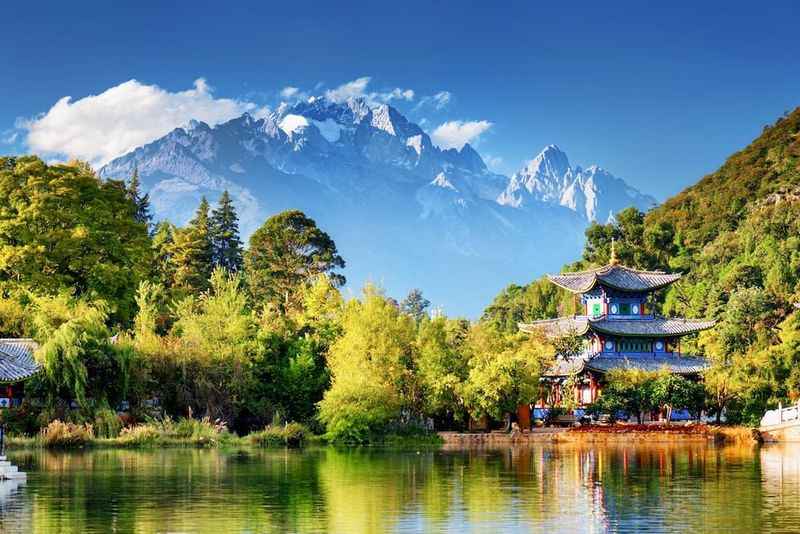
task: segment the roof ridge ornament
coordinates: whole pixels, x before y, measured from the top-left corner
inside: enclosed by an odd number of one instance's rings
[[[620,261],[618,259],[616,255],[616,243],[614,238],[612,237],[611,247],[611,251],[609,263],[612,266],[619,265]]]

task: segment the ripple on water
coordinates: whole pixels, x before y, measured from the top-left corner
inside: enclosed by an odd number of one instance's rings
[[[199,532],[463,532],[467,531],[624,532],[796,532],[800,521],[800,447],[715,447],[703,444],[629,446],[562,444],[519,449],[417,452],[323,448],[300,451],[253,451],[242,453],[184,449],[144,451],[100,450],[80,453],[14,452],[11,459],[29,473],[28,483],[0,482],[0,532]]]

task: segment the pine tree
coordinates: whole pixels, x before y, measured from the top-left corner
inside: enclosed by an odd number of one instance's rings
[[[150,209],[149,193],[141,195],[141,185],[139,177],[138,167],[136,167],[131,178],[127,191],[128,198],[133,202],[135,207],[134,215],[135,221],[145,224],[149,228],[152,221],[152,215]]]
[[[194,217],[187,226],[176,231],[174,237],[174,249],[170,259],[174,265],[174,280],[177,287],[198,292],[208,289],[210,276],[213,269],[212,260],[212,248],[210,231],[209,206],[207,200],[203,197]]]
[[[430,301],[424,297],[420,289],[412,289],[401,303],[400,306],[402,312],[412,317],[418,322],[422,319],[430,305]]]
[[[238,219],[234,205],[226,189],[220,199],[218,207],[212,212],[210,225],[212,248],[212,262],[214,267],[221,267],[230,272],[236,272],[242,269],[243,261],[242,257],[243,251],[239,234]]]

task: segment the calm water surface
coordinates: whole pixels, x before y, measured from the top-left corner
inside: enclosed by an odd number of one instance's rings
[[[149,532],[244,533],[273,532],[607,532],[800,532],[800,447],[715,447],[700,445],[633,446],[546,445],[525,449],[419,452],[323,448],[301,451],[259,451],[231,452],[187,450],[128,451],[108,450],[80,453],[12,452],[9,458],[29,473],[28,484],[18,486],[7,482],[0,484],[0,532],[62,532],[66,533]]]

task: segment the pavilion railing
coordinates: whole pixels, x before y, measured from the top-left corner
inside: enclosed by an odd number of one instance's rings
[[[781,424],[787,422],[791,422],[796,421],[800,423],[800,402],[797,404],[784,408],[781,403],[777,409],[766,411],[760,422],[761,427]]]

